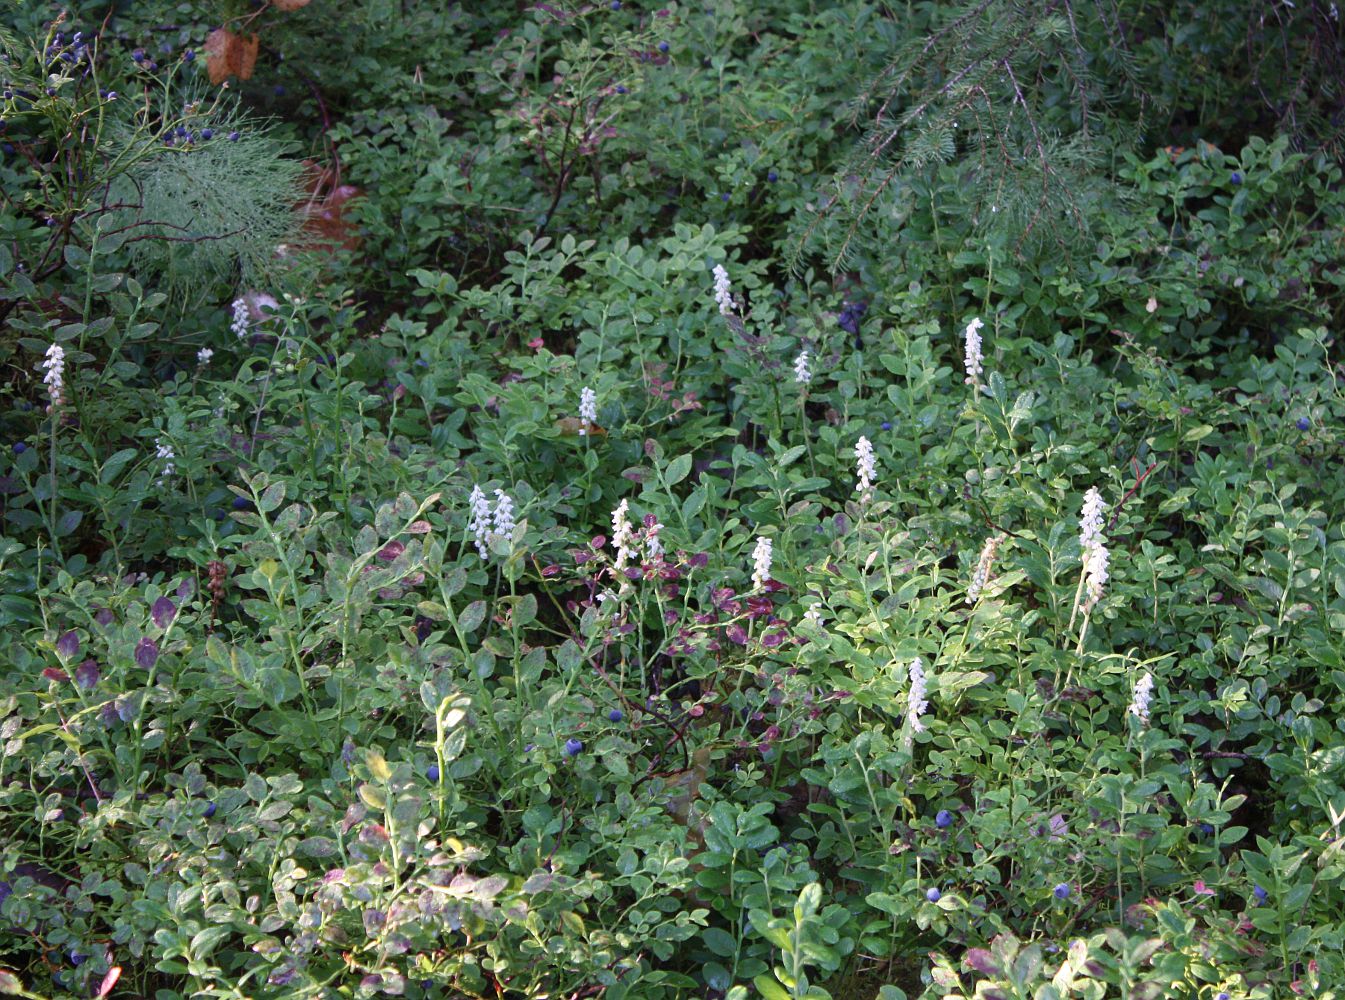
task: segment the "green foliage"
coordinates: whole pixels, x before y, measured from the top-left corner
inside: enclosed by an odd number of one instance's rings
[[[58,130],[130,108],[71,74],[72,97],[22,106],[21,144],[42,163],[102,166],[71,182],[10,162],[0,261],[9,319],[0,502],[0,990],[19,996],[494,997],[1042,998],[1335,996],[1345,971],[1340,712],[1345,708],[1345,540],[1341,526],[1340,167],[1270,135],[1176,151],[1160,140],[1078,164],[1097,185],[1069,190],[1088,238],[1021,240],[1034,211],[988,226],[979,160],[959,138],[909,150],[923,165],[893,191],[845,276],[788,264],[791,248],[814,225],[855,138],[835,109],[899,47],[926,43],[934,9],[778,2],[654,13],[606,4],[443,12],[376,4],[258,14],[267,43],[238,115],[286,109],[289,117],[234,143],[162,147],[167,113],[132,114],[87,149]],[[284,143],[326,137],[357,186],[361,251],[307,256],[268,279],[272,241],[133,242],[119,212],[201,229],[233,199],[280,208],[295,174]],[[1077,54],[1064,12],[1017,9],[1000,37],[952,27],[965,50],[1030,32],[1012,63],[1027,106],[1070,144],[1068,91],[1124,116],[1127,98],[1040,70]],[[99,77],[195,93],[131,59],[150,10],[116,16],[91,57]],[[1043,182],[1026,119],[997,118],[1025,193]],[[1079,522],[1090,489],[1102,497],[1107,580],[1095,595],[1096,553]],[[279,79],[316,87],[327,122],[274,102]],[[219,18],[184,8],[170,50]],[[118,184],[144,202],[90,212]],[[85,198],[50,234],[40,211]],[[977,319],[984,357],[967,371],[968,330]],[[941,70],[908,62],[907,91]],[[859,32],[876,41],[853,59],[837,57]],[[860,438],[873,445],[872,483],[858,468]]]

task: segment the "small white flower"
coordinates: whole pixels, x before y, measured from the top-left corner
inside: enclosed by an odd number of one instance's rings
[[[857,491],[864,495],[868,493],[876,478],[876,463],[872,443],[864,436],[860,436],[855,448],[855,455],[857,462]]]
[[[644,535],[645,546],[648,559],[652,561],[659,559],[664,551],[659,534],[665,525],[651,518],[646,523]]]
[[[1088,595],[1084,605],[1085,612],[1091,611],[1103,595],[1105,585],[1109,578],[1109,553],[1104,545],[1100,544],[1089,551],[1085,564],[1085,587]]]
[[[581,436],[586,434],[590,425],[596,424],[597,419],[596,400],[596,394],[589,386],[583,386],[580,396],[579,417],[582,425],[579,432]]]
[[[975,603],[988,582],[998,548],[1006,538],[1005,534],[1001,533],[990,537],[984,543],[975,569],[967,591],[967,603]]]
[[[965,347],[964,364],[967,375],[964,383],[978,386],[983,370],[982,338],[979,331],[983,328],[984,324],[979,318],[973,318],[965,329]]]
[[[1081,513],[1080,526],[1080,545],[1085,551],[1103,543],[1102,537],[1103,515],[1107,509],[1096,486],[1086,492]]]
[[[163,461],[159,479],[161,483],[175,473],[175,465],[174,461],[176,457],[174,450],[170,442],[166,442],[163,438],[157,438],[156,443],[156,458]]]
[[[493,517],[493,531],[496,536],[508,538],[515,528],[514,506],[512,498],[499,489],[495,489],[496,502]]]
[[[821,608],[820,602],[814,602],[803,616],[803,623],[811,626],[817,629],[823,628],[820,608]]]
[[[245,298],[241,297],[232,302],[232,312],[231,331],[240,339],[245,338],[250,330],[250,312],[248,304]]]
[[[198,364],[204,366],[208,364],[214,354],[213,350],[207,347],[202,347],[197,353]]]
[[[1083,608],[1085,613],[1089,612],[1103,596],[1104,587],[1109,577],[1109,556],[1102,533],[1104,513],[1107,509],[1098,490],[1094,486],[1086,493],[1080,519],[1080,542],[1082,553],[1084,580],[1087,596]]]
[[[927,695],[927,681],[921,658],[916,657],[909,666],[910,687],[907,702],[907,718],[914,732],[924,731],[926,727],[920,722],[920,717],[926,710],[928,706]]]
[[[1138,718],[1142,724],[1147,724],[1149,720],[1151,698],[1154,684],[1153,677],[1149,672],[1145,672],[1135,685],[1131,703],[1127,711]]]
[[[772,564],[772,541],[767,537],[759,535],[752,555],[754,566],[752,577],[752,583],[755,590],[762,589],[770,579]]]
[[[48,389],[53,407],[60,406],[63,401],[64,375],[65,365],[65,351],[58,343],[52,343],[46,352],[44,361],[40,363],[39,370],[45,372],[44,383]]]
[[[616,552],[615,566],[618,571],[624,569],[628,561],[638,556],[635,533],[628,517],[629,507],[627,499],[622,499],[612,514],[612,544]]]
[[[471,516],[469,528],[474,537],[477,550],[483,560],[489,557],[488,548],[492,534],[491,508],[489,501],[479,485],[474,485],[469,500]]]
[[[729,316],[734,314],[735,306],[732,295],[729,276],[725,268],[721,265],[717,265],[713,268],[714,286],[714,296],[719,308],[720,315]]]
[[[795,358],[794,367],[795,382],[799,384],[807,384],[811,382],[812,378],[812,374],[809,366],[809,352],[805,349]]]

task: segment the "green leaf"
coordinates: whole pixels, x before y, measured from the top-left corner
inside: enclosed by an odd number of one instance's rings
[[[784,989],[773,979],[763,974],[754,978],[753,984],[765,1000],[791,1000],[789,993]]]
[[[701,940],[710,951],[721,957],[730,957],[737,953],[738,944],[735,938],[721,928],[711,927],[704,930],[701,935]]]
[[[685,454],[677,457],[670,462],[665,473],[665,480],[668,487],[672,487],[684,480],[691,470],[693,461],[691,454]]]
[[[485,602],[479,600],[471,603],[458,615],[457,624],[459,629],[465,632],[471,632],[478,628],[485,619],[486,611]]]

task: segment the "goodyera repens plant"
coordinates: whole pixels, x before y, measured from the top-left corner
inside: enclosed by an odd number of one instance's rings
[[[876,460],[872,444],[867,437],[861,436],[856,443],[855,452],[857,463],[857,482],[856,489],[861,495],[861,499],[867,498],[876,478]]]
[[[57,408],[62,404],[63,400],[65,361],[65,351],[58,343],[52,343],[45,354],[45,360],[40,364],[39,369],[45,371],[44,382],[49,392],[52,409]]]
[[[1103,517],[1106,507],[1097,488],[1093,487],[1086,493],[1080,519],[1080,540],[1083,562],[1082,583],[1086,596],[1081,610],[1087,615],[1102,597],[1104,586],[1108,579],[1108,567],[1109,557],[1103,536]]]
[[[717,265],[713,268],[714,288],[714,297],[721,315],[726,316],[733,316],[735,309],[735,304],[732,296],[729,276],[725,268],[721,265]]]
[[[479,485],[474,485],[469,498],[469,530],[473,537],[478,553],[483,560],[489,558],[489,546],[497,538],[507,538],[512,534],[515,524],[513,500],[499,488],[494,491],[496,501],[493,509],[486,495]]]
[[[979,388],[983,367],[982,339],[980,331],[985,325],[979,317],[971,320],[964,330],[965,344],[964,365],[966,373],[965,383]]]
[[[752,555],[754,566],[752,577],[752,585],[755,590],[759,590],[765,587],[769,581],[772,567],[772,541],[768,537],[759,536]]]

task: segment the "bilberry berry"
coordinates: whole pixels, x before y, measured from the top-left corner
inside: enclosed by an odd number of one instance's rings
[[[575,738],[569,738],[564,745],[564,752],[566,756],[573,757],[579,754],[583,749],[583,742]]]
[[[939,810],[935,818],[936,826],[941,829],[951,826],[954,820],[953,815],[947,810]]]
[[[209,818],[213,816],[217,809],[216,803],[212,801],[207,803],[203,814],[205,818]]]
[[[194,50],[189,49],[185,51],[183,58],[186,61],[190,62],[195,60],[195,54]]]
[[[1255,899],[1258,904],[1265,902],[1268,897],[1267,891],[1259,885],[1254,886],[1253,894]]]
[[[209,128],[202,129],[201,135],[202,139],[207,140],[211,139],[213,136],[213,130]]]
[[[936,887],[930,887],[926,893],[926,899],[931,903],[937,903],[941,898],[941,891]]]
[[[670,46],[667,41],[663,41],[658,44],[658,50],[662,53],[667,54],[670,50]]]
[[[228,139],[231,142],[237,142],[241,134],[237,131],[233,131],[229,134]]]
[[[1240,185],[1243,180],[1243,175],[1237,171],[1233,171],[1230,175],[1230,182],[1235,185]]]
[[[772,170],[767,173],[767,181],[770,183],[775,183],[778,179],[778,175],[776,171]]]
[[[25,442],[20,441],[13,444],[13,449],[16,454],[21,454],[27,450],[27,446]]]
[[[884,421],[881,425],[881,429],[885,431],[891,431],[893,424],[889,421]]]
[[[610,9],[613,11],[617,11],[621,10],[622,6],[621,0],[613,0],[610,4]]]
[[[618,723],[622,721],[624,717],[623,712],[619,709],[614,709],[609,712],[608,717],[611,722]]]
[[[1059,900],[1063,900],[1069,897],[1071,890],[1070,884],[1064,883],[1059,883],[1054,887],[1053,892],[1054,897]]]
[[[440,778],[440,770],[438,766],[432,764],[427,768],[426,775],[431,782],[438,782]]]
[[[1310,420],[1306,417],[1300,417],[1296,422],[1297,428],[1301,431],[1306,431],[1311,427]]]

